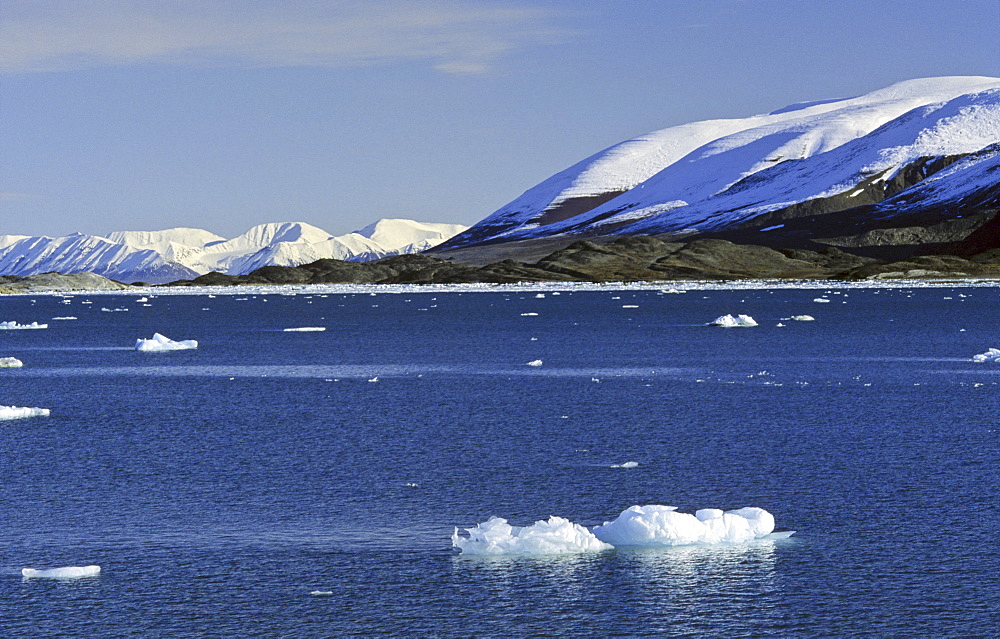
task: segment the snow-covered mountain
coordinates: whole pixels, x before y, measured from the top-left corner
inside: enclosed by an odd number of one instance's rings
[[[716,232],[752,224],[756,218],[792,208],[802,214],[843,210],[864,205],[875,205],[888,198],[936,205],[978,196],[997,204],[997,145],[1000,141],[1000,77],[943,77],[907,81],[855,98],[802,103],[750,118],[705,121],[667,128],[615,145],[547,179],[441,247],[445,248],[555,236]],[[956,159],[978,153],[974,161],[952,164]],[[895,209],[883,208],[880,213],[891,216]],[[910,188],[917,189],[909,201],[905,194]],[[934,175],[951,164],[948,174]]]
[[[336,237],[314,226],[301,222],[261,224],[235,238],[228,239],[200,229],[178,228],[159,231],[125,231],[112,233],[104,237],[78,234],[61,237],[0,236],[0,275],[30,275],[52,271],[67,273],[92,272],[117,281],[159,283],[192,278],[213,271],[239,276],[266,265],[293,266],[327,258],[355,261],[368,261],[391,255],[419,252],[442,242],[467,228],[456,224],[430,224],[401,219],[383,219],[363,229]]]

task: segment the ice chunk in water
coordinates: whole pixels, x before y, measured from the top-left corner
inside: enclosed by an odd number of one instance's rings
[[[137,339],[134,350],[146,352],[159,352],[180,350],[195,349],[199,346],[197,340],[190,340],[176,341],[168,338],[159,333],[155,333],[151,339]]]
[[[294,327],[292,328],[287,328],[283,329],[283,332],[322,332],[326,330],[326,327]]]
[[[793,315],[788,319],[796,321],[815,321],[815,318],[809,315]]]
[[[17,368],[23,366],[23,362],[17,358],[11,357],[4,357],[0,359],[0,368]]]
[[[29,324],[19,324],[15,321],[4,321],[0,323],[0,330],[16,330],[39,329],[44,329],[48,328],[48,324],[40,324],[37,322],[33,322]]]
[[[6,406],[0,405],[0,421],[40,416],[50,416],[50,410],[43,408],[35,408],[11,406]]]
[[[1000,362],[1000,349],[996,348],[990,348],[985,352],[973,356],[972,361],[981,363],[986,362]]]
[[[519,527],[509,525],[506,519],[493,517],[473,528],[466,529],[470,537],[462,537],[456,527],[452,537],[453,547],[459,548],[463,554],[478,555],[534,555],[597,552],[613,549],[610,545],[599,540],[587,528],[560,517],[552,516],[547,520],[540,520],[529,526]]]
[[[527,363],[528,366],[537,367],[539,367],[543,365],[543,361],[541,359],[537,359]]]
[[[99,575],[101,570],[100,566],[94,565],[78,567],[74,566],[40,570],[29,568],[24,568],[21,572],[23,577],[28,578],[72,579],[86,577],[91,577]]]
[[[629,469],[638,467],[638,462],[632,461],[628,461],[621,464],[612,464],[610,468],[620,468]]]
[[[676,512],[676,507],[657,505],[633,506],[621,513],[616,520],[594,528],[594,535],[600,540],[614,545],[641,546],[672,546],[701,543],[744,542],[765,536],[773,531],[774,519],[770,513],[760,508],[745,508],[726,512],[716,509],[701,509],[694,515]]]
[[[733,315],[728,314],[719,317],[709,324],[709,326],[732,327],[754,327],[758,325],[756,321],[750,316],[741,314],[734,317]]]

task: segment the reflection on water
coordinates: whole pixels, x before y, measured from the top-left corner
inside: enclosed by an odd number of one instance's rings
[[[452,565],[458,579],[481,586],[484,605],[500,610],[529,606],[537,612],[544,609],[558,615],[572,617],[572,611],[603,610],[607,617],[621,617],[621,624],[643,624],[646,634],[706,636],[758,627],[763,634],[779,625],[778,613],[782,587],[778,575],[779,547],[795,541],[765,539],[745,544],[690,545],[666,548],[621,548],[605,553],[543,556],[454,556]]]

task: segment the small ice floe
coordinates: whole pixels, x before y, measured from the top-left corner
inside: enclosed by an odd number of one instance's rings
[[[42,416],[50,416],[50,410],[45,408],[29,407],[6,406],[0,405],[0,421]]]
[[[529,317],[538,316],[538,313],[530,312],[526,313],[521,313],[520,316],[525,317]]]
[[[294,327],[292,328],[287,328],[283,329],[283,332],[322,332],[326,330],[326,327]]]
[[[149,301],[147,297],[141,297],[135,300],[138,303],[144,303]]]
[[[24,578],[71,579],[99,576],[101,570],[100,566],[94,565],[80,567],[76,566],[63,567],[41,570],[26,568],[22,569],[21,573]]]
[[[54,321],[66,321],[77,320],[78,318],[74,316],[61,316],[59,317],[55,317],[51,318],[53,322]]]
[[[671,288],[669,289],[661,290],[660,293],[663,294],[681,294],[686,292],[687,291],[677,289],[675,288]]]
[[[805,322],[810,321],[815,321],[815,318],[809,315],[793,315],[788,319],[795,321]]]
[[[469,533],[469,537],[460,536],[457,526],[452,536],[452,545],[464,554],[473,555],[542,555],[599,552],[612,549],[610,545],[599,540],[586,528],[561,517],[551,516],[546,520],[540,520],[529,526],[519,527],[509,525],[506,519],[493,517],[473,528],[464,529]]]
[[[102,307],[100,312],[128,312],[129,309],[125,308],[117,308],[111,309],[106,307]]]
[[[593,533],[600,540],[616,546],[671,546],[704,543],[739,543],[761,538],[773,532],[775,523],[772,515],[764,509],[751,507],[724,512],[719,509],[700,509],[694,515],[677,512],[674,506],[649,505],[645,506],[633,506],[623,512],[613,521],[594,528]]]
[[[785,327],[785,324],[781,322],[780,322],[776,324],[776,327]]]
[[[531,361],[526,364],[529,366],[536,367],[540,367],[543,365],[543,361],[541,359],[537,359]]]
[[[637,305],[623,305],[622,308],[625,309],[630,309],[639,308],[639,306]]]
[[[23,367],[23,362],[17,358],[11,357],[4,357],[0,359],[0,368],[18,368]]]
[[[199,346],[197,340],[188,340],[176,341],[166,337],[160,333],[155,333],[151,339],[137,339],[134,350],[146,352],[160,352],[195,349]]]
[[[332,591],[327,591],[315,590],[308,593],[312,596],[331,596],[335,593]]]
[[[1000,362],[1000,349],[996,348],[990,348],[985,352],[973,356],[972,361],[981,363],[988,362]]]
[[[609,467],[614,468],[618,468],[629,469],[638,467],[638,462],[633,461],[629,461],[621,464],[613,464]]]
[[[708,324],[709,326],[730,327],[754,327],[758,325],[756,321],[750,316],[741,314],[734,317],[732,314],[726,314],[728,315],[721,316]]]
[[[826,298],[814,298],[812,301],[816,303],[827,303],[831,302],[831,300]]]
[[[535,298],[539,299],[543,299],[545,298],[545,294],[543,293],[539,293],[535,295]]]
[[[378,375],[374,377],[367,380],[367,381],[371,383],[375,383],[379,381]]]
[[[591,380],[591,382],[595,383],[599,383],[601,382],[600,378],[592,377]]]
[[[19,324],[15,321],[4,321],[0,323],[0,330],[20,330],[43,329],[48,328],[48,324],[40,324],[37,322],[33,322],[29,324]]]

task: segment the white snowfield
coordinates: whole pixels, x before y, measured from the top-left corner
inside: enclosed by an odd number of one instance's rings
[[[986,352],[975,355],[972,359],[975,362],[983,363],[986,362],[1000,362],[1000,349],[996,348],[989,348]]]
[[[88,566],[71,566],[40,570],[29,568],[22,569],[21,573],[24,578],[70,579],[99,576],[101,570],[100,566],[96,565]]]
[[[854,192],[863,180],[892,178],[898,170],[919,158],[979,153],[1000,142],[1000,77],[939,77],[905,81],[859,97],[803,103],[748,118],[703,121],[659,130],[610,147],[541,182],[473,227],[456,241],[461,245],[463,238],[519,240],[619,224],[615,232],[625,234],[718,228],[807,200]],[[586,197],[612,198],[598,206],[568,218],[553,214],[564,201]],[[958,173],[969,165],[943,171],[936,195],[969,187]],[[987,164],[972,167],[973,181],[989,180],[997,161],[996,149],[971,161]]]
[[[66,273],[92,272],[112,279],[128,282],[141,281],[153,284],[192,278],[213,271],[235,275],[244,274],[266,265],[295,266],[326,258],[354,261],[366,261],[392,255],[418,252],[433,247],[465,229],[462,225],[424,223],[402,219],[383,219],[355,232],[335,237],[320,228],[301,222],[260,224],[234,239],[226,239],[202,229],[179,228],[156,231],[124,231],[112,233],[105,237],[77,234],[57,238],[16,236],[0,236],[0,274],[24,276],[51,271]]]
[[[606,522],[592,530],[555,515],[525,527],[511,526],[506,519],[494,517],[465,531],[470,535],[464,538],[455,527],[451,544],[465,555],[537,555],[599,552],[621,547],[661,547],[700,544],[743,543],[765,538],[776,539],[790,537],[793,531],[774,533],[774,517],[763,508],[749,507],[725,512],[718,509],[699,509],[694,515],[676,512],[676,507],[656,505],[636,506],[626,509],[612,522]]]
[[[727,315],[721,316],[708,324],[710,326],[716,326],[729,328],[734,327],[753,327],[758,326],[758,323],[750,316],[742,314],[735,316],[728,314]]]
[[[33,417],[50,415],[50,410],[44,408],[28,407],[6,406],[0,405],[0,421],[19,419]]]
[[[0,323],[0,330],[21,330],[44,329],[48,328],[48,324],[41,324],[37,322],[33,322],[29,324],[19,324],[15,321],[4,321]]]
[[[154,333],[152,339],[137,339],[134,350],[146,352],[161,352],[183,350],[197,349],[199,343],[195,340],[188,340],[176,341],[158,333]]]
[[[23,367],[23,362],[17,358],[11,357],[4,357],[0,359],[0,368],[16,368]]]

